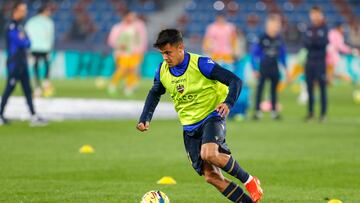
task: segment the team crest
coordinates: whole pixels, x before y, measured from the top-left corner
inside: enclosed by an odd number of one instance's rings
[[[178,85],[177,86],[177,91],[182,94],[184,91],[184,85],[180,84]]]

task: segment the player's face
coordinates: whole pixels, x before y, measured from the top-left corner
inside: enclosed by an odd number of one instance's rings
[[[270,34],[275,35],[279,34],[281,30],[281,24],[280,20],[274,19],[273,20],[269,20],[266,25],[266,31],[267,29],[269,33],[270,31]]]
[[[27,5],[23,3],[21,4],[16,8],[15,12],[14,12],[17,17],[18,20],[21,20],[25,18],[27,14]]]
[[[221,15],[220,15],[216,17],[216,21],[219,23],[224,23],[225,21],[225,17]]]
[[[171,45],[168,43],[163,47],[159,49],[164,59],[170,67],[176,66],[177,65],[181,63],[184,57],[184,47],[183,43],[179,43],[177,44]]]
[[[324,19],[323,13],[319,11],[315,10],[312,10],[310,13],[310,18],[311,22],[315,25],[318,25],[322,23]]]
[[[52,15],[52,11],[51,8],[47,8],[44,13],[45,13],[46,16],[51,16]]]
[[[126,21],[124,22],[131,23],[136,19],[136,14],[133,12],[131,12],[127,14],[124,20]]]

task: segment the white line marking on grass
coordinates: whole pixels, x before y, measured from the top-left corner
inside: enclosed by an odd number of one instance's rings
[[[36,98],[34,102],[35,109],[40,116],[50,120],[66,120],[71,119],[73,120],[82,119],[139,119],[145,101],[127,100],[92,99],[66,98]],[[11,96],[5,110],[5,117],[12,119],[16,119],[25,120],[29,119],[30,115],[26,102],[25,97]],[[168,102],[160,102],[154,114],[154,118],[163,119],[175,119],[177,115],[172,104]]]

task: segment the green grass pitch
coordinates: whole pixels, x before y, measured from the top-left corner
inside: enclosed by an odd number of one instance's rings
[[[216,189],[209,185],[192,169],[184,151],[181,126],[177,120],[153,120],[149,133],[140,133],[135,130],[136,120],[116,120],[112,121],[76,121],[54,122],[43,128],[30,128],[26,122],[14,122],[11,126],[0,126],[0,202],[122,202],[126,203],[139,202],[143,194],[150,190],[161,190],[167,194],[172,202],[189,203],[214,203],[227,201]],[[345,203],[355,203],[360,201],[360,105],[355,105],[351,98],[352,88],[348,85],[330,87],[330,108],[329,117],[326,123],[304,123],[305,107],[296,105],[296,96],[288,90],[281,94],[280,98],[284,107],[284,121],[271,121],[268,115],[261,122],[247,121],[240,123],[228,120],[227,129],[227,141],[235,157],[246,170],[260,178],[264,191],[264,203],[314,202],[325,203],[327,198],[339,198]],[[92,80],[56,81],[57,96],[88,97],[106,98],[106,94],[94,89]],[[176,185],[162,186],[155,183],[163,176],[172,176],[177,181]],[[139,92],[132,98],[144,99],[151,82],[147,81],[140,86]],[[95,149],[95,154],[79,154],[78,149],[85,144],[91,144]]]

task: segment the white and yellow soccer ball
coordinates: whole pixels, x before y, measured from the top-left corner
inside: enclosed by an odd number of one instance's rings
[[[360,90],[354,90],[353,93],[353,99],[356,104],[360,104]]]
[[[166,194],[161,191],[148,191],[142,198],[141,203],[170,203],[170,201]]]

